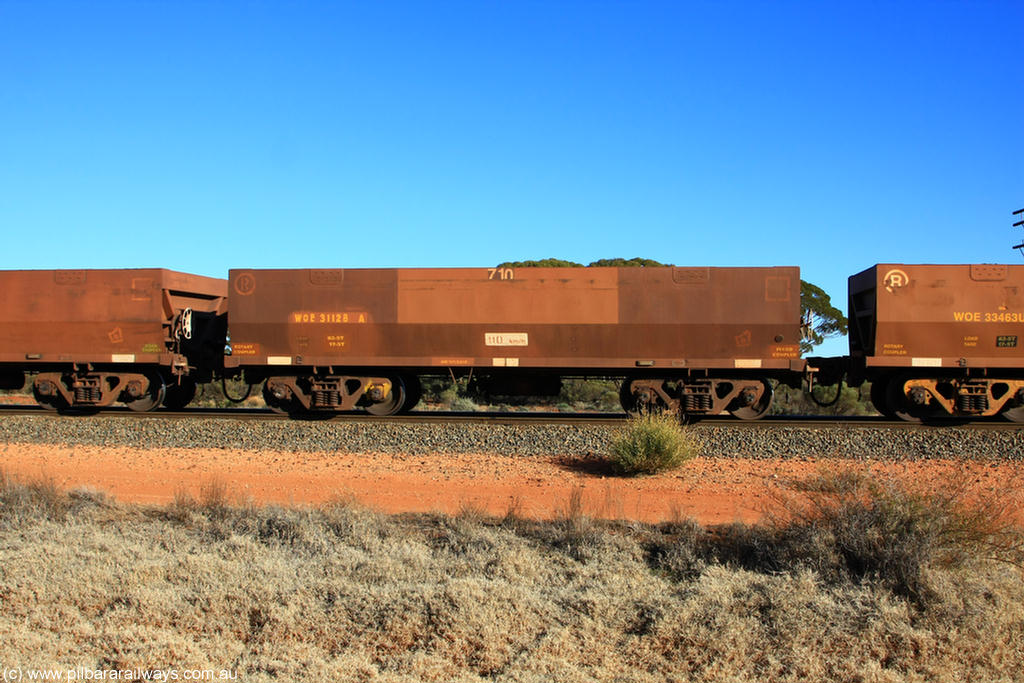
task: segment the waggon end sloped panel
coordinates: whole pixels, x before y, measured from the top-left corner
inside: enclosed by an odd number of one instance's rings
[[[0,271],[0,289],[5,294],[0,301],[0,325],[5,332],[0,337],[0,362],[25,366],[59,363],[160,362],[167,354],[167,328],[176,314],[185,308],[212,313],[222,308],[227,289],[227,281],[161,269],[124,269],[40,270]]]
[[[851,335],[851,356],[866,358],[867,365],[921,367],[1019,367],[1024,359],[1024,265],[980,264],[939,265],[929,264],[879,264],[851,277],[849,281]]]
[[[571,368],[698,367],[742,367],[789,368],[799,358],[800,284],[797,267],[769,268],[613,268],[232,270],[229,277],[232,366],[284,365],[389,366],[399,367],[494,366]]]

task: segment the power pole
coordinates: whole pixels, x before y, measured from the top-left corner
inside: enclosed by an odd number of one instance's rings
[[[1024,227],[1024,209],[1019,209],[1011,214],[1017,219],[1017,222],[1013,223],[1013,227]],[[1024,242],[1021,243],[1013,247],[1014,249],[1021,250],[1022,255],[1024,255]]]

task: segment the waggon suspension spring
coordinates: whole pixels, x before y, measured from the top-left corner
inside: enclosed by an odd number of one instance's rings
[[[960,393],[957,397],[957,408],[960,413],[978,413],[983,412],[988,409],[988,399],[987,394],[981,393],[974,394]]]
[[[686,392],[683,397],[684,410],[689,413],[694,412],[706,412],[711,410],[712,404],[711,395],[708,393],[696,393]]]
[[[100,401],[101,397],[101,391],[99,387],[91,386],[79,386],[74,388],[74,399],[76,403],[96,403]]]
[[[311,397],[313,405],[319,407],[335,407],[340,405],[341,401],[340,392],[329,390],[314,390]]]
[[[80,404],[94,404],[100,402],[102,396],[102,392],[99,379],[94,376],[87,376],[85,377],[75,377],[72,386],[74,402]]]

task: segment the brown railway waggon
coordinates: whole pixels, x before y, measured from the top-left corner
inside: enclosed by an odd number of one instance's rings
[[[622,377],[622,404],[628,411],[656,405],[692,415],[727,412],[746,420],[766,414],[772,399],[771,379],[798,384],[805,364],[800,358],[800,281],[798,268],[649,267],[645,268],[560,268],[231,270],[229,274],[231,354],[226,365],[244,371],[249,382],[265,380],[264,399],[275,409],[292,412],[362,409],[381,416],[409,409],[418,401],[420,375],[472,374],[475,386],[495,395],[557,393],[562,376]]]
[[[872,402],[881,413],[912,421],[1000,416],[1016,422],[1024,422],[1024,265],[975,264],[966,265],[879,264],[849,278],[849,341],[848,378],[854,386],[870,380]]]
[[[688,417],[727,412],[741,419],[757,419],[770,411],[775,381],[796,387],[803,382],[871,384],[871,399],[881,413],[911,421],[961,420],[997,416],[1024,423],[1024,266],[880,264],[849,278],[850,356],[801,359],[800,275],[797,267],[735,268],[694,267],[231,270],[227,281],[160,269],[0,271],[0,389],[21,389],[29,376],[36,401],[51,410],[88,410],[120,402],[138,411],[189,404],[199,382],[241,375],[252,385],[261,384],[269,407],[292,414],[359,410],[384,416],[411,409],[419,401],[421,376],[469,377],[472,388],[491,397],[558,394],[563,377],[621,378],[620,402],[627,412],[664,408]]]
[[[37,402],[44,407],[57,410],[93,409],[120,402],[137,411],[149,411],[161,405],[181,407],[193,399],[197,382],[210,380],[223,366],[226,281],[161,269],[126,269],[122,270],[40,270],[0,271],[0,388],[21,389],[28,373],[34,373],[32,388]]]

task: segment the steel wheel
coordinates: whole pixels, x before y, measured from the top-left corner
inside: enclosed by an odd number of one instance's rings
[[[403,413],[407,413],[414,409],[416,405],[420,402],[422,395],[422,387],[418,376],[414,375],[409,375],[403,378],[406,394],[405,400],[399,412]]]
[[[180,410],[189,404],[195,397],[197,390],[197,384],[195,380],[190,377],[182,377],[165,382],[165,395],[163,401],[163,406],[171,410]]]
[[[887,391],[889,379],[885,377],[879,377],[871,382],[870,395],[870,400],[877,411],[882,415],[890,419],[896,419],[897,416],[893,413],[888,404]]]
[[[136,412],[149,412],[154,410],[162,404],[166,395],[166,386],[161,376],[157,373],[147,373],[145,376],[148,384],[141,394],[136,397],[132,397],[125,389],[122,400],[129,409]]]
[[[634,383],[645,383],[649,381],[633,378],[627,378],[622,383],[619,394],[620,404],[625,412],[633,416],[652,413],[662,413],[670,409],[656,389],[641,384],[638,391],[634,392]],[[654,379],[650,381],[661,382],[660,388],[664,391],[670,391],[663,380]]]
[[[398,376],[389,378],[391,382],[391,390],[388,396],[382,401],[370,404],[365,407],[366,412],[376,416],[387,416],[394,415],[401,411],[406,399],[406,392],[405,385],[402,379]]]
[[[1024,423],[1024,406],[1017,407],[1003,410],[999,415],[1004,419],[1016,423]]]
[[[905,389],[906,382],[914,378],[903,375],[888,380],[886,388],[886,404],[890,413],[901,420],[913,423],[920,423],[933,414],[934,410],[927,406],[921,406],[913,404],[906,394]]]
[[[67,402],[61,394],[57,393],[53,395],[46,395],[41,393],[37,385],[33,383],[33,396],[39,406],[46,410],[50,411],[63,412],[67,410],[69,406]]]
[[[269,388],[269,380],[263,384],[262,395],[267,407],[273,411],[280,414],[290,414],[297,411],[297,402],[292,398],[281,399],[274,395],[273,391]]]
[[[765,379],[760,379],[763,391],[760,397],[751,405],[734,408],[729,409],[730,414],[742,420],[756,420],[761,418],[768,413],[772,405],[774,393],[771,384]]]
[[[638,415],[638,406],[636,398],[632,391],[632,380],[628,378],[621,383],[619,392],[620,404],[623,411],[631,415]]]

